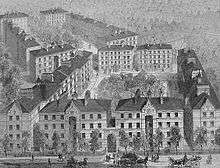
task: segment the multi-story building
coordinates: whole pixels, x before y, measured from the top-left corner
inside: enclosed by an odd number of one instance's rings
[[[72,52],[73,54],[74,49],[71,45],[65,44],[62,46],[52,46],[45,49],[46,48],[42,48],[38,50],[32,51],[30,52],[31,58],[32,59],[33,59],[32,63],[34,64],[31,66],[36,68],[32,70],[36,73],[32,75],[34,75],[36,78],[41,77],[42,74],[45,73],[51,73],[63,63],[61,62],[64,62],[70,60],[71,56]]]
[[[138,68],[138,69],[142,69],[147,71],[156,72],[156,71],[161,72],[177,73],[177,54],[178,54],[176,50],[172,49],[172,46],[168,44],[146,44],[144,45],[138,46],[135,54],[136,60],[139,67]]]
[[[33,126],[36,122],[35,117],[36,119],[36,114],[32,113],[32,111],[37,105],[38,101],[32,99],[26,98],[23,98],[16,100],[3,109],[0,114],[1,115],[0,119],[1,129],[1,139],[6,135],[8,136],[10,141],[9,144],[9,148],[11,152],[21,152],[22,150],[22,144],[21,146],[22,140],[22,135],[24,132],[28,132],[30,134],[30,138],[28,139],[30,143],[29,150],[32,146],[33,132]]]
[[[47,23],[52,26],[62,26],[65,21],[66,23],[67,17],[67,15],[65,15],[69,12],[64,10],[65,9],[57,8],[53,8],[55,9],[50,9],[42,11],[40,11],[40,13],[41,19]]]
[[[2,38],[3,36],[3,22],[8,21],[8,22],[12,22],[13,25],[18,27],[23,30],[27,33],[31,32],[30,31],[28,24],[28,20],[29,16],[27,14],[20,12],[15,12],[11,13],[7,13],[3,15],[0,15],[1,32]]]
[[[112,45],[104,47],[103,47],[99,49],[98,53],[99,59],[99,72],[102,73],[107,74],[120,72],[127,71],[132,71],[133,69],[133,60],[134,50],[134,46],[122,45]]]

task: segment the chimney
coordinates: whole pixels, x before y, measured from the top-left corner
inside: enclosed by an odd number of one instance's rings
[[[57,107],[59,107],[59,99],[56,100]]]

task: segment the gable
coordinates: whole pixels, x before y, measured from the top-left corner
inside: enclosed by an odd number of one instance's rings
[[[21,108],[16,104],[18,103],[14,103],[13,105],[8,112],[8,115],[18,115],[22,114]]]
[[[208,98],[202,107],[202,110],[207,111],[207,110],[212,111],[210,110],[215,110],[214,106],[213,105],[210,101]]]
[[[151,115],[155,114],[156,110],[149,100],[148,100],[146,104],[147,105],[144,105],[143,109],[142,107],[142,112],[146,114],[147,115]]]
[[[77,116],[79,114],[79,110],[73,102],[71,102],[69,107],[66,109],[65,113],[69,115]]]

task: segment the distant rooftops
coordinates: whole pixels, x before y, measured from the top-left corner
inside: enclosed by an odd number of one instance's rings
[[[134,48],[134,46],[126,45],[109,45],[111,46],[106,46],[99,49],[99,51],[114,51],[129,50],[133,50]]]
[[[52,8],[54,9],[43,10],[45,11],[40,11],[40,14],[48,15],[51,14],[64,13],[65,13],[69,12],[61,8]]]
[[[145,49],[149,50],[160,49],[172,49],[172,45],[170,44],[143,44],[145,45],[141,45],[137,47],[137,50],[145,50]]]
[[[47,48],[49,49],[43,48],[42,48],[38,50],[31,51],[31,55],[32,54],[36,57],[42,57],[40,56],[50,55],[56,53],[62,52],[75,49],[74,47],[68,44],[64,44],[63,46],[59,46],[57,45],[50,47]]]
[[[102,38],[107,42],[119,39],[123,39],[129,37],[137,36],[138,34],[127,30],[125,31],[117,27],[111,25],[107,27],[113,30],[115,30],[115,32],[110,35],[103,37]]]
[[[3,14],[5,15],[0,15],[0,18],[17,18],[28,17],[30,16],[25,13],[19,12],[14,12],[8,13],[10,12]]]

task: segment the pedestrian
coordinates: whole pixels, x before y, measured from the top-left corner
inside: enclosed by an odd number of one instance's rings
[[[48,158],[48,162],[49,168],[51,168],[51,162],[50,158]]]
[[[32,163],[34,160],[34,155],[32,153],[31,158],[32,156]]]

